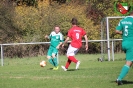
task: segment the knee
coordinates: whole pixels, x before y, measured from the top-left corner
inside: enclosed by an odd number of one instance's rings
[[[47,55],[47,59],[50,59],[52,57],[48,56]]]
[[[126,65],[130,67],[132,66],[132,61],[126,61]]]
[[[55,54],[52,54],[52,57],[55,58]]]

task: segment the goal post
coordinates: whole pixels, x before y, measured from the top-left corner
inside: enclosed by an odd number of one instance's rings
[[[108,22],[112,19],[121,19],[125,17],[126,16],[114,16],[110,17],[107,17],[103,18],[103,20],[101,22],[101,40],[103,40],[104,33],[103,28],[104,24],[103,26],[104,22],[103,24],[104,20],[106,22],[106,30],[105,28],[106,32],[105,31],[106,34],[107,46],[108,60],[109,62],[111,59],[111,47],[112,47],[112,60],[114,61],[114,47],[113,42],[116,41],[117,39],[115,40],[110,39],[110,22]],[[102,47],[103,49],[103,45],[101,42],[101,52],[103,52],[102,49],[103,51]],[[111,45],[112,44],[113,45],[111,46],[110,47],[110,42],[112,41]],[[116,26],[118,24],[117,22]],[[118,40],[122,40],[120,39],[118,39]]]

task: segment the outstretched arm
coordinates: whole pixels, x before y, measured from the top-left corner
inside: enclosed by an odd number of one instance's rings
[[[60,47],[63,43],[61,41],[57,47],[55,48],[57,49],[61,48]]]
[[[115,33],[118,34],[122,34],[122,31],[116,30]]]
[[[69,41],[69,37],[68,36],[62,45],[63,48],[65,44]]]
[[[50,39],[48,35],[46,35],[45,38]]]
[[[87,35],[84,35],[85,40],[86,44],[85,47],[87,52],[88,48],[88,40]]]

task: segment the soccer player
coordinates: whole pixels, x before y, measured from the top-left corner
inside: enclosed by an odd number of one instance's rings
[[[118,85],[122,85],[123,83],[122,84],[122,79],[125,77],[129,70],[132,65],[133,61],[133,11],[132,13],[131,11],[130,16],[128,16],[121,20],[116,28],[116,32],[117,34],[121,34],[123,39],[122,44],[122,49],[125,51],[126,55],[126,62],[124,66],[123,66],[121,71],[116,81]]]
[[[73,27],[69,29],[67,37],[65,41],[62,45],[62,48],[65,44],[66,43],[70,40],[68,39],[71,39],[71,42],[67,51],[67,58],[68,58],[67,62],[65,66],[61,66],[64,71],[67,71],[68,68],[71,63],[72,62],[76,63],[76,69],[78,69],[80,64],[80,61],[79,61],[74,57],[75,55],[81,47],[82,45],[82,38],[84,35],[86,45],[85,46],[86,50],[88,50],[88,40],[85,30],[84,31],[81,27],[77,26],[77,22],[78,22],[76,18],[73,18],[71,22],[72,26]]]
[[[58,50],[63,42],[63,36],[61,32],[60,33],[60,28],[57,26],[55,26],[54,31],[53,30],[49,36],[45,35],[47,36],[44,37],[50,39],[50,46],[47,53],[47,57],[49,62],[54,66],[53,70],[58,70],[58,66],[59,68],[57,58],[56,56],[58,52]]]

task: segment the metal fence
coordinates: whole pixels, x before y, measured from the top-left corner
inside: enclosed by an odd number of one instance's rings
[[[113,40],[88,40],[89,45],[91,44],[89,43],[97,43],[101,46],[99,47],[98,48],[98,49],[101,55],[102,56],[98,58],[104,58],[105,53],[108,57],[107,56],[108,61],[112,61],[110,60],[112,59],[113,62],[115,59],[114,54],[116,50],[117,45],[115,43],[122,40],[123,39],[111,39]],[[14,43],[0,44],[1,48],[1,66],[5,65],[4,64],[4,48],[7,46],[12,46],[16,47],[18,44],[19,46],[26,45],[38,45],[45,44],[43,45],[50,44],[50,42],[33,42],[31,43]],[[92,50],[90,51],[94,52],[95,50],[92,49],[93,46],[94,48],[98,45],[92,46],[94,45],[90,46],[89,46],[89,50],[91,48]],[[112,49],[108,48],[107,45],[108,41],[110,42],[111,48]],[[108,49],[109,49],[113,52],[108,53],[107,53]],[[111,53],[112,53],[112,57],[113,58],[108,58],[111,57]],[[118,46],[121,46],[121,44],[118,44]],[[81,41],[84,42],[86,41]]]
[[[35,42],[31,43],[10,43],[4,44],[0,44],[1,48],[1,66],[5,65],[4,64],[4,51],[3,53],[4,49],[4,46],[11,46],[16,45],[14,46],[19,45],[27,45],[40,44],[50,44],[50,42]]]

